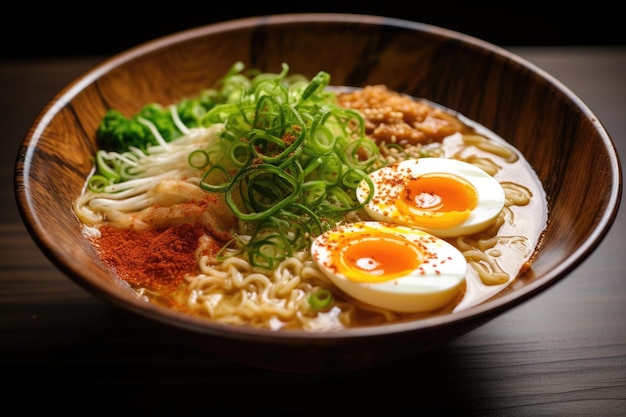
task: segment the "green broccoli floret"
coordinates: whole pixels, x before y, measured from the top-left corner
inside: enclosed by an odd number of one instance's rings
[[[147,127],[136,120],[136,118],[130,119],[117,110],[113,109],[107,112],[101,122],[98,129],[97,134],[98,147],[103,150],[123,152],[127,150],[129,146],[134,146],[145,149],[147,143],[152,135]]]
[[[170,109],[155,103],[146,104],[136,115],[129,118],[117,110],[111,109],[104,116],[97,131],[97,139],[99,148],[108,151],[126,152],[132,146],[144,150],[149,146],[159,144],[150,129],[141,119],[151,122],[165,141],[170,142],[178,138],[183,134],[175,124]],[[183,124],[189,128],[200,126],[202,117],[212,108],[216,105],[214,95],[210,90],[193,99],[183,99],[176,106],[179,117]]]
[[[189,128],[202,126],[202,120],[208,111],[214,107],[218,102],[215,90],[204,90],[197,98],[191,99],[182,99],[177,105],[177,111],[182,122]]]

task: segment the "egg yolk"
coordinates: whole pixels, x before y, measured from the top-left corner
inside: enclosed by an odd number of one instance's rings
[[[381,282],[404,276],[418,268],[423,261],[424,255],[415,244],[402,237],[383,233],[378,234],[344,234],[336,244],[339,249],[332,252],[332,263],[337,266],[338,272],[354,282]]]
[[[472,210],[476,208],[478,201],[478,195],[476,190],[469,182],[453,174],[441,173],[434,173],[425,175],[409,180],[403,189],[399,198],[396,202],[397,209],[417,226],[437,228],[451,227],[463,223],[469,216]]]

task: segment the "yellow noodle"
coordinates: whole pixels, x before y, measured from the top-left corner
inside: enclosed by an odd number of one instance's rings
[[[502,157],[506,162],[511,163],[515,162],[519,158],[518,154],[511,149],[500,144],[494,142],[482,135],[471,135],[467,134],[463,136],[464,142],[469,145],[473,145],[480,149],[498,156]]]

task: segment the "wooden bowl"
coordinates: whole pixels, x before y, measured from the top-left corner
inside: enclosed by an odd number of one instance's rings
[[[362,369],[405,358],[436,347],[470,331],[545,290],[563,278],[592,253],[611,227],[619,206],[622,179],[618,156],[604,127],[584,103],[556,79],[521,58],[501,48],[463,34],[423,24],[381,17],[339,14],[298,14],[243,19],[196,28],[152,41],[109,58],[68,85],[48,103],[27,133],[16,162],[15,192],[24,223],[41,250],[66,275],[94,295],[173,334],[189,346],[251,366],[288,372],[330,372]],[[96,152],[95,131],[108,108],[115,108],[126,114],[134,114],[147,102],[170,104],[212,85],[239,59],[248,67],[277,72],[283,62],[289,63],[291,72],[312,76],[322,69],[332,75],[332,84],[358,86],[383,83],[391,89],[431,100],[461,113],[497,133],[522,152],[538,174],[547,194],[549,212],[547,228],[531,270],[500,295],[467,310],[401,324],[351,329],[332,333],[280,332],[244,327],[229,327],[185,315],[139,300],[112,271],[100,262],[91,244],[84,237],[71,203],[79,196],[92,166],[91,156]]]

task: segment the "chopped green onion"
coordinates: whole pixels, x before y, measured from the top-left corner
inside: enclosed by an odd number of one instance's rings
[[[248,167],[237,174],[226,191],[226,202],[238,218],[247,221],[257,221],[268,217],[295,201],[299,197],[301,189],[301,182],[299,178],[295,178],[287,172],[269,164],[262,164]],[[248,190],[244,203],[248,208],[259,211],[244,212],[240,209],[234,196],[236,189],[235,184]],[[267,186],[270,184],[284,187],[280,190]],[[271,197],[275,200],[270,201]]]
[[[316,311],[325,309],[332,304],[334,298],[332,292],[324,288],[320,288],[310,295],[307,301],[313,310],[317,310]]]
[[[94,175],[89,178],[87,186],[90,191],[97,193],[103,192],[106,186],[111,185],[111,179],[106,177],[102,175]]]
[[[201,169],[206,167],[209,163],[209,156],[206,151],[200,150],[196,150],[189,153],[188,161],[189,165],[193,168]]]
[[[223,192],[230,186],[231,178],[227,171],[223,167],[218,165],[214,165],[207,170],[203,176],[200,182],[200,187],[208,191],[213,192]]]

